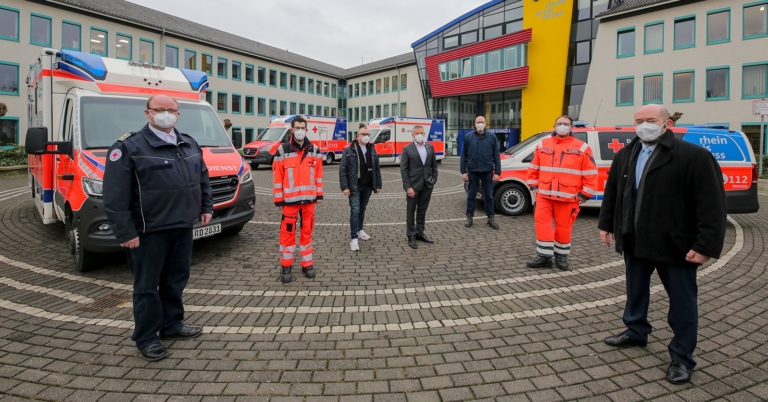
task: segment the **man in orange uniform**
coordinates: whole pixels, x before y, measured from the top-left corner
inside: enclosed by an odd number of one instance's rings
[[[574,137],[572,133],[572,119],[567,116],[561,116],[555,122],[555,134],[544,139],[537,147],[527,173],[527,183],[536,197],[534,217],[537,243],[537,257],[526,264],[530,268],[551,268],[553,255],[559,269],[565,271],[569,269],[567,258],[570,253],[572,227],[580,210],[579,205],[592,197],[597,187],[597,170],[592,150],[586,143]],[[555,224],[554,230],[552,222],[554,218]]]
[[[288,142],[281,144],[272,164],[273,172],[273,200],[276,206],[282,207],[282,219],[280,228],[281,282],[287,283],[292,281],[291,270],[294,258],[296,239],[296,225],[299,214],[301,215],[300,250],[302,271],[307,278],[315,278],[315,272],[313,265],[312,233],[314,228],[314,219],[315,203],[320,204],[323,198],[323,175],[322,163],[323,157],[318,147],[310,142],[306,137],[307,120],[297,115],[291,122],[292,134]]]

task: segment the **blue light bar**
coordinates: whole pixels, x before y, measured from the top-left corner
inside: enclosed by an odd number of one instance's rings
[[[208,77],[206,72],[194,70],[186,69],[180,69],[189,82],[193,91],[199,92],[203,86],[208,81]]]
[[[63,67],[66,71],[82,76],[84,73],[91,78],[95,80],[104,80],[107,75],[107,70],[101,56],[69,50],[62,50],[57,55],[60,61],[70,66],[75,67],[75,69]]]

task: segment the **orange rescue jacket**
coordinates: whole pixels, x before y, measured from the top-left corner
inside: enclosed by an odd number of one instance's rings
[[[300,148],[291,135],[290,141],[285,143],[280,146],[272,164],[273,174],[273,200],[276,206],[305,204],[314,202],[323,199],[323,171],[322,166],[323,158],[318,147],[311,143],[309,139],[305,139],[303,144]]]
[[[527,172],[527,183],[531,190],[538,190],[538,196],[563,201],[572,201],[580,197],[587,201],[595,195],[597,186],[597,169],[592,151],[589,145],[571,135],[567,137],[560,137],[554,134],[552,136],[544,139],[535,149],[533,159]]]

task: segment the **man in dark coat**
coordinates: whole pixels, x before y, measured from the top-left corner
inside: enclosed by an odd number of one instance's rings
[[[696,363],[692,357],[697,341],[698,318],[697,301],[697,267],[720,255],[723,248],[726,226],[726,203],[721,171],[717,162],[708,150],[675,137],[670,129],[669,112],[662,105],[646,105],[635,113],[635,126],[638,136],[617,154],[609,171],[598,225],[603,243],[609,246],[614,239],[616,251],[624,254],[626,267],[627,297],[623,320],[627,328],[623,333],[605,339],[605,343],[616,347],[633,346],[645,346],[652,328],[647,318],[651,275],[656,270],[669,297],[668,321],[674,335],[668,347],[672,362],[667,371],[666,379],[671,383],[680,384],[690,381],[690,375]]]
[[[413,142],[403,147],[400,166],[401,177],[407,197],[407,236],[409,246],[414,249],[418,249],[417,240],[430,244],[435,242],[424,233],[425,226],[426,212],[430,202],[433,189],[437,180],[438,174],[434,147],[427,140],[424,128],[419,125],[415,125],[412,132]]]
[[[466,219],[465,226],[469,228],[473,225],[473,220],[476,204],[476,196],[478,189],[482,187],[485,213],[487,217],[487,224],[493,229],[498,231],[499,227],[495,220],[493,182],[498,181],[501,173],[501,167],[499,143],[496,136],[492,134],[487,135],[484,115],[475,118],[475,131],[465,134],[464,143],[460,158],[460,170],[463,180],[468,183]]]
[[[352,251],[360,251],[358,239],[367,241],[372,238],[363,230],[367,205],[372,193],[378,194],[382,188],[382,180],[379,159],[374,146],[370,141],[370,134],[368,128],[361,128],[358,132],[356,141],[344,148],[340,162],[339,173],[339,179],[340,187],[344,195],[348,197],[350,208],[350,247]]]

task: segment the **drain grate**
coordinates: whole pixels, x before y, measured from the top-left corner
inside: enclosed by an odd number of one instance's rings
[[[80,308],[80,310],[90,312],[104,312],[110,309],[120,306],[120,305],[131,301],[132,297],[130,294],[118,293],[114,293],[107,296],[97,299],[93,302],[85,305]]]

